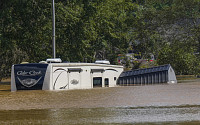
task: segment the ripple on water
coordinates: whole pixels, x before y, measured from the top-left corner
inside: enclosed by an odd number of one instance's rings
[[[50,124],[54,125],[55,124],[147,124],[145,123],[152,124],[164,124],[162,123],[175,124],[189,124],[200,123],[200,106],[196,105],[191,106],[187,105],[183,106],[149,107],[135,107],[101,108],[78,108],[56,109],[42,109],[26,110],[22,110],[0,111],[0,123],[19,123],[24,124],[28,123],[35,124]]]

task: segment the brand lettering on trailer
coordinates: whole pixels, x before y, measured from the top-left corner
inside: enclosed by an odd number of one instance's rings
[[[19,76],[32,76],[41,75],[43,73],[40,71],[35,71],[33,70],[28,72],[26,71],[18,71],[17,74]]]

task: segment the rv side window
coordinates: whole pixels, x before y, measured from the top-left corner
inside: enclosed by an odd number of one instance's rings
[[[93,80],[93,87],[102,87],[102,77],[94,77]]]

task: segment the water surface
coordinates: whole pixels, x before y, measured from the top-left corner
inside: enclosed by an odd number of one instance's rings
[[[200,84],[197,82],[193,83],[186,83],[171,85],[166,85],[132,86],[108,88],[99,88],[84,90],[56,91],[24,91],[10,92],[10,90],[5,88],[10,86],[4,86],[4,89],[0,89],[0,124],[45,124],[49,125],[62,124],[165,124],[169,125],[180,124],[200,124]]]

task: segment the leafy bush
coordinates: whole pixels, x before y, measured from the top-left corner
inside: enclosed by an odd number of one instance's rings
[[[158,59],[158,64],[162,65],[163,64],[171,64],[171,65],[174,69],[176,73],[176,74],[183,75],[187,75],[198,74],[200,70],[199,69],[199,65],[200,67],[199,61],[196,55],[195,55],[190,47],[187,47],[186,48],[181,46],[179,46],[180,44],[179,45],[167,45],[163,47],[159,54]],[[190,48],[190,50],[188,50],[188,48]],[[185,49],[187,48],[187,50]]]

